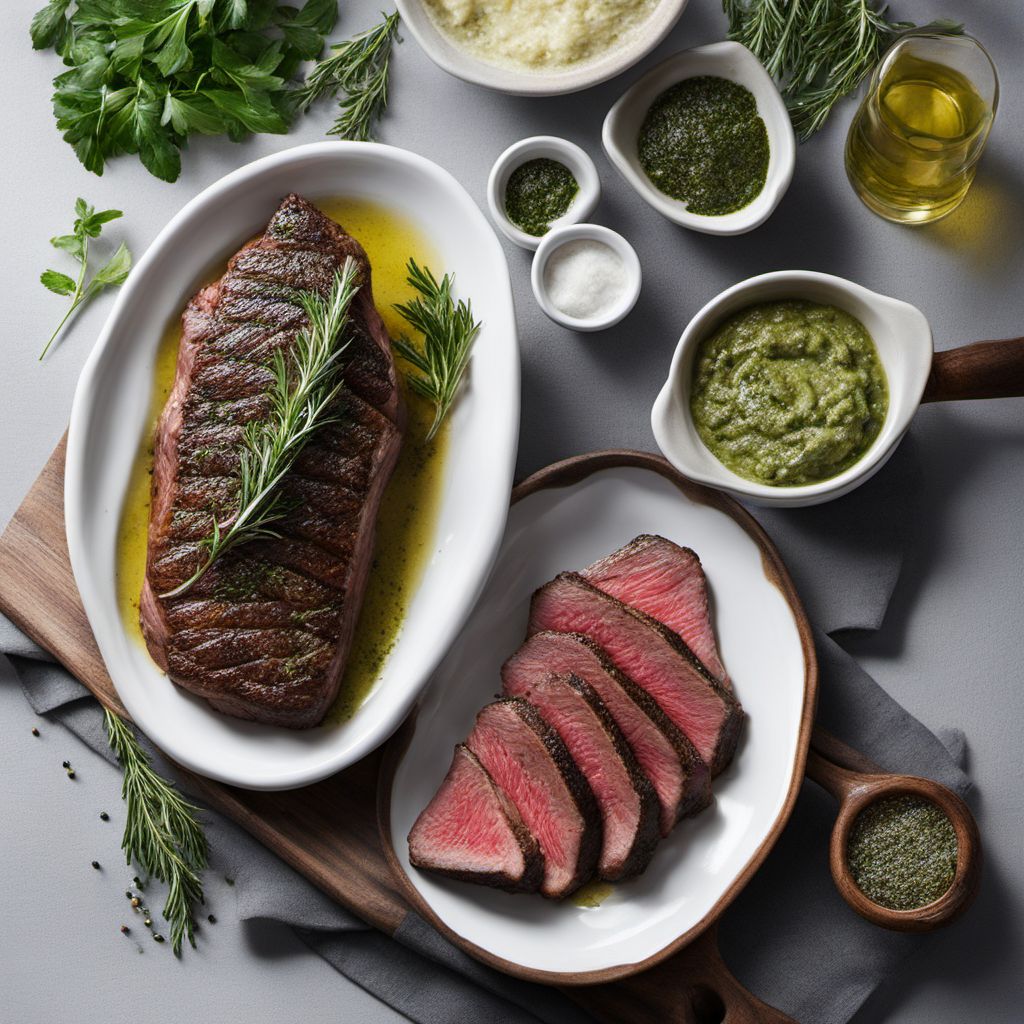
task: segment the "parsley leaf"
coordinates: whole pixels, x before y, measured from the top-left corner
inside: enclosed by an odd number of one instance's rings
[[[100,175],[110,157],[134,153],[153,175],[172,182],[181,174],[181,151],[191,134],[222,135],[238,141],[250,133],[286,133],[295,111],[296,76],[303,61],[318,57],[338,17],[338,0],[309,0],[293,6],[274,0],[49,0],[31,21],[30,34],[34,49],[53,49],[62,59],[66,69],[54,79],[53,107],[57,126],[86,168]]]
[[[42,273],[40,280],[45,287],[56,294],[73,296],[71,304],[38,358],[43,359],[63,327],[76,310],[106,288],[120,286],[128,276],[132,263],[132,257],[125,244],[121,243],[107,262],[96,271],[90,281],[86,282],[90,239],[99,237],[105,224],[122,216],[122,211],[113,209],[98,211],[80,197],[75,204],[75,218],[72,233],[55,237],[50,240],[53,247],[72,256],[80,265],[77,280],[59,271],[48,269]]]

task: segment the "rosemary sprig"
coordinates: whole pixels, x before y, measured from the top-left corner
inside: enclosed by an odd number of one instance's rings
[[[382,22],[350,39],[331,47],[331,54],[319,61],[310,73],[304,85],[296,93],[297,108],[304,112],[314,100],[326,95],[335,96],[341,93],[339,115],[327,133],[348,140],[367,141],[372,139],[373,126],[387,107],[391,50],[394,40],[401,41],[397,34],[399,15],[395,12],[384,17]]]
[[[408,283],[420,294],[408,303],[394,305],[397,312],[424,337],[422,350],[404,336],[393,341],[395,349],[418,373],[407,372],[406,379],[414,392],[435,405],[435,416],[427,436],[428,442],[435,436],[455,397],[481,324],[474,320],[471,305],[461,300],[456,304],[451,295],[453,280],[451,275],[445,274],[439,284],[429,269],[419,267],[411,257],[407,265]]]
[[[129,726],[115,714],[105,709],[104,716],[108,739],[120,762],[124,773],[122,797],[126,804],[127,816],[122,846],[129,864],[136,862],[149,875],[169,885],[163,915],[170,925],[170,938],[175,955],[179,955],[184,937],[195,947],[192,906],[205,902],[201,875],[208,862],[208,844],[201,825],[197,818],[198,808],[184,800],[175,788],[154,771],[149,758]]]
[[[259,539],[278,537],[274,525],[291,509],[279,486],[312,434],[337,418],[332,409],[343,386],[341,357],[349,342],[345,332],[350,305],[358,290],[356,262],[350,257],[336,274],[328,297],[303,292],[300,300],[310,324],[297,335],[287,358],[280,348],[274,351],[269,417],[247,423],[240,446],[239,488],[234,510],[222,521],[214,514],[211,534],[199,543],[206,557],[188,580],[160,597],[177,597],[191,588],[219,557],[239,545]]]
[[[876,0],[723,0],[723,8],[729,20],[729,37],[747,46],[779,82],[795,131],[804,142],[821,128],[836,103],[859,86],[897,36],[916,27],[913,22],[888,20],[885,5],[879,6]],[[925,31],[956,34],[963,26],[941,19],[923,27]]]

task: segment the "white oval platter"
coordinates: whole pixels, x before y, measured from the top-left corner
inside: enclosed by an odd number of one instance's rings
[[[194,198],[163,229],[130,275],[82,372],[73,404],[67,451],[65,513],[71,562],[82,600],[110,676],[130,716],[165,753],[189,769],[222,782],[253,789],[284,789],[309,784],[345,768],[381,743],[399,725],[472,609],[493,563],[505,524],[517,446],[519,415],[518,347],[508,270],[500,244],[480,210],[449,173],[420,156],[385,145],[332,141],[293,148],[257,161],[227,175]],[[296,732],[242,721],[214,712],[206,703],[174,686],[124,627],[118,611],[116,587],[116,544],[121,507],[148,412],[158,345],[166,327],[217,266],[265,226],[281,198],[292,191],[314,200],[343,197],[381,202],[416,225],[433,246],[443,270],[455,274],[458,294],[470,298],[482,324],[462,395],[455,408],[433,553],[409,608],[400,636],[369,698],[348,722]]]
[[[745,511],[727,497],[685,481],[662,459],[639,452],[587,455],[544,470],[518,487],[499,558],[480,602],[425,693],[411,726],[395,737],[386,752],[379,807],[385,850],[415,908],[467,952],[502,970],[530,980],[564,984],[604,982],[642,970],[684,945],[712,922],[757,868],[786,822],[801,781],[816,696],[817,666],[809,627],[785,569],[767,538]],[[660,845],[644,875],[619,885],[597,908],[503,892],[433,876],[411,867],[405,837],[447,772],[454,745],[469,733],[477,711],[500,690],[500,666],[524,639],[531,592],[561,571],[582,568],[642,533],[658,533],[698,552],[708,576],[721,655],[748,716],[735,761],[714,783],[715,802],[709,809],[681,823]]]

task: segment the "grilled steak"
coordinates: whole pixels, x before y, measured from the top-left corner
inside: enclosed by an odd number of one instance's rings
[[[593,586],[652,617],[678,633],[713,676],[726,687],[731,686],[727,673],[719,655],[710,615],[707,582],[699,557],[690,549],[681,547],[660,536],[641,535],[622,548],[597,562],[580,574]]]
[[[596,692],[628,742],[640,766],[653,785],[659,800],[661,833],[666,836],[679,818],[704,808],[710,802],[709,771],[693,745],[647,692],[617,669],[602,649],[582,634],[539,632],[531,636],[503,666],[502,675],[506,692],[523,694],[533,680],[547,673],[572,674],[580,677]]]
[[[641,770],[627,742],[595,691],[577,676],[542,673],[527,678],[525,672],[510,675],[506,692],[529,701],[558,733],[576,764],[584,774],[595,796],[602,817],[603,841],[597,872],[603,880],[614,881],[636,876],[647,866],[659,839],[659,804],[652,783]]]
[[[518,811],[502,790],[497,787],[476,756],[462,743],[456,746],[451,766],[439,790],[417,819],[408,837],[411,864],[417,867],[458,879],[513,891],[528,892],[537,891],[543,877],[544,863],[538,844],[524,824]]]
[[[368,261],[361,245],[309,203],[293,194],[283,201],[264,232],[233,257],[223,278],[199,291],[185,311],[174,386],[157,427],[146,579],[141,602],[141,624],[151,655],[178,685],[205,698],[217,710],[246,719],[297,728],[317,725],[331,705],[342,677],[368,577],[378,506],[400,450],[403,413],[388,336],[373,302]],[[230,507],[237,486],[238,446],[246,423],[267,416],[273,351],[290,347],[307,320],[298,299],[303,290],[328,294],[334,275],[349,255],[358,262],[360,288],[350,310],[344,391],[337,404],[335,420],[316,433],[281,486],[293,508],[275,527],[280,537],[244,544],[221,557],[191,589],[175,599],[159,597],[187,580],[203,559],[199,542],[210,533],[214,517]]]
[[[567,896],[592,876],[601,848],[601,818],[592,791],[556,731],[546,723],[534,707],[519,698],[503,698],[485,707],[478,715],[476,723],[466,743],[496,783],[508,795],[540,847],[545,862],[541,893],[553,899]]]
[[[547,630],[584,633],[604,649],[617,667],[646,690],[691,741],[715,775],[732,760],[744,714],[736,698],[711,676],[678,635],[659,622],[597,589],[576,573],[563,573],[534,593],[530,612],[529,633]]]

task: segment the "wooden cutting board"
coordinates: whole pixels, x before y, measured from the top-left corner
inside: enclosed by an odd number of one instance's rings
[[[411,911],[384,856],[376,822],[376,789],[381,757],[376,752],[340,774],[309,787],[285,792],[253,792],[215,783],[181,769],[187,785],[213,807],[231,818],[332,898],[382,932],[392,936]],[[126,717],[96,646],[72,575],[65,537],[63,503],[65,444],[62,440],[0,539],[0,609],[31,639],[54,656],[107,707]],[[564,990],[598,1019],[613,1024],[661,1024],[669,1020],[690,1024],[721,1021],[727,1006],[729,1024],[793,1024],[789,1018],[751,996],[731,976],[720,959],[713,927],[680,953],[651,970],[624,981]]]

